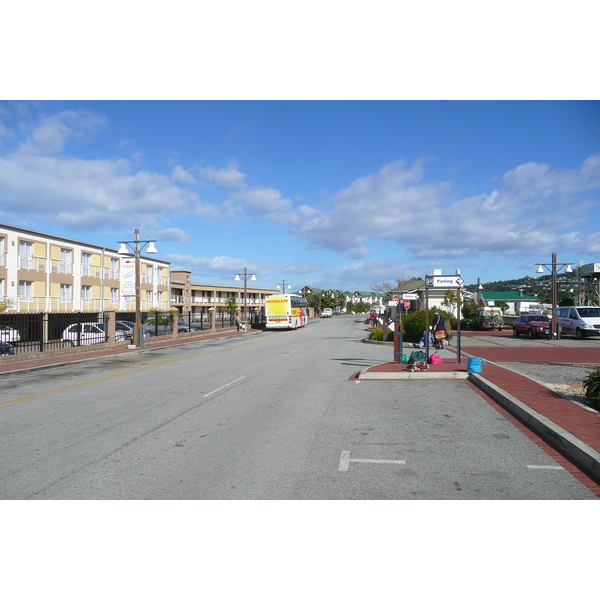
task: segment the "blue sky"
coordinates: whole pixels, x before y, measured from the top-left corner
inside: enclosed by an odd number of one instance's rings
[[[10,101],[0,104],[0,221],[116,248],[118,239],[132,239],[134,227],[140,228],[142,239],[157,239],[158,257],[192,270],[194,280],[228,282],[246,266],[265,287],[284,281],[296,289],[304,285],[369,291],[373,284],[420,276],[440,267],[447,274],[459,268],[467,284],[535,275],[535,262],[549,262],[553,251],[560,261],[600,262],[600,103],[589,101]]]

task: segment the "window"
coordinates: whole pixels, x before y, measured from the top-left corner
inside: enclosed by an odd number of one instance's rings
[[[147,305],[152,305],[152,291],[146,291],[146,301]]]
[[[60,301],[63,302],[67,302],[67,303],[71,302],[71,285],[69,284],[60,284]]]
[[[82,286],[81,297],[83,303],[87,303],[91,302],[91,286]]]
[[[19,281],[19,300],[23,302],[30,302],[33,300],[32,287],[32,281]]]
[[[146,283],[152,283],[153,281],[153,267],[149,265],[146,265]]]
[[[159,291],[158,293],[157,291],[157,303],[159,307],[162,305],[163,299],[163,292]]]
[[[110,278],[113,279],[118,279],[119,277],[119,259],[117,258],[111,258],[110,274]]]
[[[28,269],[33,269],[33,243],[24,241],[20,241],[20,259],[19,263],[21,268]]]
[[[85,276],[90,276],[91,272],[91,254],[87,253],[83,252],[85,253],[82,253],[82,275]]]
[[[110,300],[111,304],[118,304],[119,300],[119,292],[118,288],[110,288]]]
[[[60,265],[59,272],[65,274],[72,274],[72,250],[68,249],[61,248],[61,252]]]

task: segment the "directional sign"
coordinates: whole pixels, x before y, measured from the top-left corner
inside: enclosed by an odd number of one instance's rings
[[[425,287],[429,289],[432,288],[461,288],[464,281],[460,275],[443,275],[439,276],[427,275],[425,279]]]
[[[418,294],[410,293],[406,293],[402,294],[402,299],[405,300],[418,300],[419,298]]]

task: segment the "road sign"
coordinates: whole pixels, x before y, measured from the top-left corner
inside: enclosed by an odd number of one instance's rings
[[[419,298],[418,294],[410,293],[406,293],[402,294],[402,299],[405,300],[418,300]]]
[[[405,309],[409,309],[411,305],[411,301],[409,300],[404,300],[404,307]]]
[[[388,302],[388,306],[392,307],[397,306],[398,306],[398,301],[396,300],[392,300]]]
[[[427,275],[425,279],[425,287],[429,289],[432,288],[461,288],[464,281],[460,275],[443,275],[439,276]]]

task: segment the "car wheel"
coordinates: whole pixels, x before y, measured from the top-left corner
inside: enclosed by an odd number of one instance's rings
[[[528,335],[529,339],[533,339],[534,336],[533,331],[532,329],[528,329]]]
[[[71,340],[63,340],[63,347],[66,348],[72,347],[74,346],[74,342]]]
[[[513,335],[514,337],[518,337],[520,335],[516,328],[513,328]]]
[[[582,340],[585,339],[585,333],[579,328],[577,328],[576,331],[576,336],[578,340]]]

